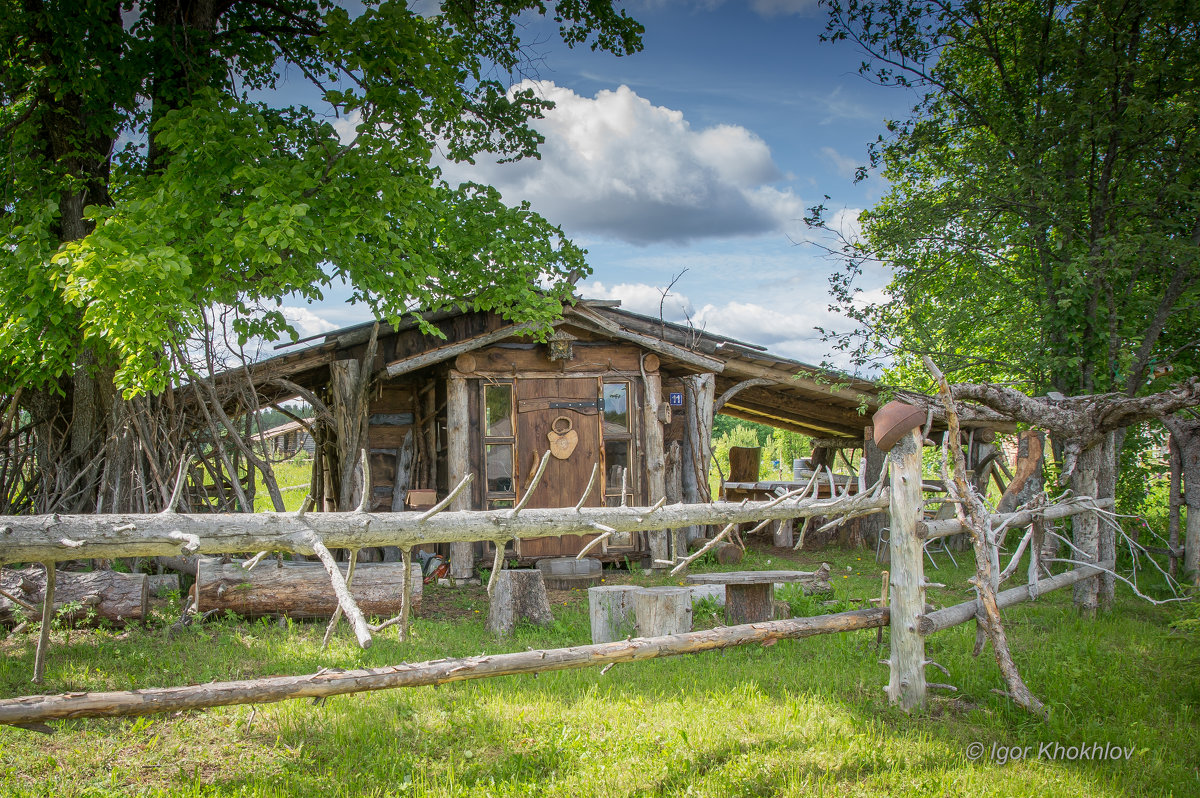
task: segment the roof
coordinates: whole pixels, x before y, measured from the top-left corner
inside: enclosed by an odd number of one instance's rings
[[[682,373],[715,372],[717,399],[738,388],[717,412],[821,438],[861,438],[881,400],[877,383],[770,353],[764,347],[621,309],[618,302],[583,299],[568,307],[555,326],[570,326],[615,339],[627,341],[658,354],[663,363]],[[452,359],[462,353],[530,332],[528,325],[512,324],[493,313],[466,311],[440,311],[421,315],[424,320],[441,330],[446,338],[420,334],[416,317],[394,327],[380,322],[378,337],[407,335],[392,348],[382,347],[376,363],[381,375],[394,377]],[[329,360],[360,356],[376,322],[367,322],[278,346],[286,351],[252,365],[257,382],[276,385],[277,398],[294,395],[294,387],[310,388],[325,377]]]

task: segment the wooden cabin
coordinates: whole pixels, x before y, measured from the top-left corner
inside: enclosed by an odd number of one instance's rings
[[[453,509],[509,508],[524,495],[544,452],[552,451],[547,470],[526,506],[542,508],[652,503],[664,495],[669,502],[705,502],[714,401],[723,413],[822,438],[861,442],[877,398],[875,385],[769,354],[760,347],[621,310],[616,302],[582,300],[568,308],[545,343],[525,337],[526,326],[512,324],[492,312],[440,312],[423,317],[445,337],[424,334],[415,322],[396,326],[365,324],[301,341],[253,367],[253,378],[266,402],[301,397],[319,409],[311,430],[316,442],[312,485],[319,510],[354,509],[367,486],[372,511],[407,511],[444,497],[468,472],[476,478],[456,500]],[[609,561],[672,558],[686,542],[686,530],[654,539],[657,533],[614,536],[594,555]],[[518,540],[511,555],[523,562],[578,553],[589,538]],[[454,552],[454,575],[469,574],[475,558],[487,555],[480,546]],[[369,475],[362,474],[360,451],[369,451]]]

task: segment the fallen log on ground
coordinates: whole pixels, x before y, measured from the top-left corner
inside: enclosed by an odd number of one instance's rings
[[[306,564],[288,563],[281,567],[273,560],[265,561],[249,571],[236,562],[222,564],[219,560],[205,558],[199,562],[196,573],[197,613],[213,610],[229,610],[245,617],[286,616],[293,618],[330,618],[338,607],[338,599],[331,590],[329,577],[319,563]],[[363,615],[389,617],[400,612],[403,594],[404,568],[403,563],[358,563],[350,591]],[[420,565],[413,565],[416,571],[412,580],[413,602],[420,603],[423,582],[419,572]]]
[[[1104,563],[1095,568],[1089,567],[1081,567],[1039,581],[1034,585],[1023,585],[1000,592],[996,595],[997,606],[1001,609],[1013,606],[1041,595],[1095,576],[1101,573],[1100,568],[1110,570],[1114,567],[1112,563]],[[918,631],[924,636],[967,622],[976,616],[978,604],[975,599],[932,612],[918,618]]]
[[[148,612],[149,594],[146,575],[106,571],[77,572],[57,570],[53,604],[56,614],[69,605],[78,606],[67,614],[72,622],[86,621],[89,616],[116,624],[143,622]],[[32,607],[39,613],[45,591],[46,578],[44,569],[36,567],[17,570],[5,570],[0,577],[0,587],[8,596],[0,595],[0,622],[7,622],[20,604],[28,615]]]
[[[104,558],[237,552],[286,551],[309,555],[317,553],[314,538],[328,548],[357,549],[380,546],[411,547],[426,544],[553,537],[594,534],[598,527],[624,532],[714,524],[742,523],[848,512],[882,512],[889,506],[886,490],[880,496],[860,495],[838,499],[810,499],[743,503],[683,504],[649,507],[618,507],[523,509],[515,518],[512,510],[426,512],[361,512],[184,514],[0,516],[0,538],[7,562],[37,562],[87,558]]]
[[[889,617],[888,608],[873,608],[829,615],[726,627],[692,633],[565,648],[437,660],[382,668],[347,671],[323,670],[315,674],[127,691],[29,696],[0,700],[0,724],[29,725],[70,718],[134,716],[229,705],[270,703],[297,698],[324,697],[376,690],[433,685],[489,677],[572,669],[714,650],[756,643],[767,644],[780,640],[887,626]]]

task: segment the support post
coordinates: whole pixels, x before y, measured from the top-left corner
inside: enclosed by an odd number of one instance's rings
[[[711,458],[711,445],[713,418],[713,405],[715,390],[715,375],[711,373],[683,377],[685,388],[685,439],[682,455],[682,500],[690,505],[709,501],[708,476]],[[689,542],[706,537],[706,526],[694,525],[688,528],[686,535]]]
[[[648,503],[653,503],[664,497],[666,492],[664,439],[662,424],[659,418],[659,408],[662,403],[661,380],[658,373],[645,374],[643,417],[645,462],[647,471]],[[672,561],[668,530],[648,531],[652,569],[661,569],[661,561]]]
[[[874,426],[869,426],[864,429],[863,457],[859,466],[863,484],[868,488],[878,481],[882,473],[885,455],[874,443]],[[887,523],[882,513],[863,517],[856,520],[864,541],[868,548],[878,551],[878,544],[882,530]]]
[[[890,702],[907,711],[923,707],[926,693],[924,641],[918,626],[918,618],[924,613],[925,599],[922,541],[917,537],[917,522],[921,504],[921,431],[915,430],[900,439],[892,450],[892,465],[890,473],[890,611],[890,678],[887,690]]]
[[[447,453],[448,485],[457,485],[469,472],[469,415],[467,381],[464,377],[452,373],[448,380],[447,403]],[[474,574],[474,544],[470,542],[454,542],[450,544],[451,576],[457,585],[465,584]],[[456,496],[449,509],[454,511],[471,509],[471,491],[462,491]]]

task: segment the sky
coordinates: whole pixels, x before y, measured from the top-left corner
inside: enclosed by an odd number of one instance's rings
[[[867,145],[885,130],[885,119],[905,118],[914,101],[904,90],[875,86],[857,72],[862,57],[852,44],[820,42],[826,14],[813,0],[765,0],[700,2],[637,0],[624,7],[646,27],[643,52],[622,58],[559,45],[552,25],[537,23],[528,31],[545,53],[529,85],[557,104],[535,127],[546,137],[539,160],[510,164],[444,165],[445,176],[453,182],[468,180],[493,184],[512,204],[524,199],[587,251],[593,274],[578,287],[585,298],[621,299],[623,308],[657,317],[691,322],[699,328],[766,346],[774,353],[815,364],[830,362],[845,367],[814,327],[846,327],[829,310],[828,275],[840,266],[815,245],[802,219],[809,207],[823,201],[844,230],[852,235],[859,212],[881,199],[887,184],[877,175],[855,184],[854,168],[866,164]],[[332,291],[325,302],[290,312],[302,336],[366,320],[368,313]],[[876,298],[887,277],[881,270],[864,276],[866,296]],[[662,292],[678,277],[665,300]]]

